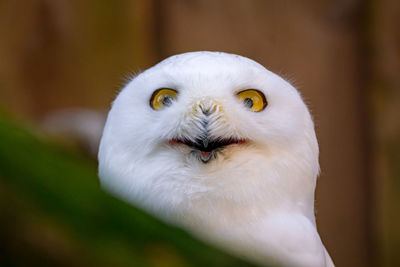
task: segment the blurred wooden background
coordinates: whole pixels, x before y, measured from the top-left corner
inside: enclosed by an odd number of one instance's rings
[[[400,19],[400,0],[285,1],[241,0],[152,0],[118,1],[96,0],[77,1],[29,0],[23,1],[1,0],[0,6],[0,104],[14,114],[35,122],[54,111],[71,107],[81,107],[106,111],[124,81],[130,74],[147,68],[169,55],[196,50],[210,50],[237,53],[254,59],[273,71],[285,77],[298,87],[314,115],[321,153],[320,159],[322,172],[316,196],[317,220],[321,236],[337,266],[400,266],[400,198]]]

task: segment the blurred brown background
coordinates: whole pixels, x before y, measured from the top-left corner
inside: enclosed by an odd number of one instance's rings
[[[316,198],[317,220],[321,236],[337,266],[400,266],[400,179],[400,0],[283,1],[243,0],[176,0],[126,1],[88,0],[84,1],[48,0],[27,0],[23,1],[1,0],[0,5],[0,105],[20,118],[39,123],[55,111],[75,107],[106,111],[124,81],[130,74],[147,68],[169,55],[190,51],[205,50],[232,52],[252,58],[291,81],[299,88],[315,119],[321,154],[320,159],[322,172],[319,181]]]

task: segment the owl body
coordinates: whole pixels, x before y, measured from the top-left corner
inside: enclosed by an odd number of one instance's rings
[[[316,230],[314,211],[314,194],[319,167],[318,160],[318,146],[311,117],[297,90],[286,81],[250,59],[235,55],[216,52],[192,52],[171,57],[138,75],[119,93],[109,113],[99,150],[99,174],[102,186],[112,193],[166,221],[183,227],[199,237],[235,253],[240,256],[261,264],[275,264],[287,266],[333,266]]]

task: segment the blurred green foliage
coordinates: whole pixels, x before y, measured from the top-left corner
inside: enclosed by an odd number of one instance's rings
[[[0,265],[5,266],[37,265],[78,266],[86,265],[109,266],[240,266],[247,264],[193,238],[182,230],[168,225],[133,207],[103,192],[99,186],[96,170],[96,163],[89,159],[48,142],[43,142],[42,138],[0,116]]]

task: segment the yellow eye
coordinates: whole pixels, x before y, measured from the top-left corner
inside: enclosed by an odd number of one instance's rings
[[[249,109],[254,112],[259,112],[263,110],[267,106],[267,102],[265,97],[263,93],[257,90],[253,89],[247,89],[249,90],[245,90],[238,93],[237,94],[238,99]]]
[[[150,99],[150,106],[155,110],[160,110],[171,105],[176,98],[178,93],[175,90],[166,88],[163,88],[156,90],[152,95]]]

